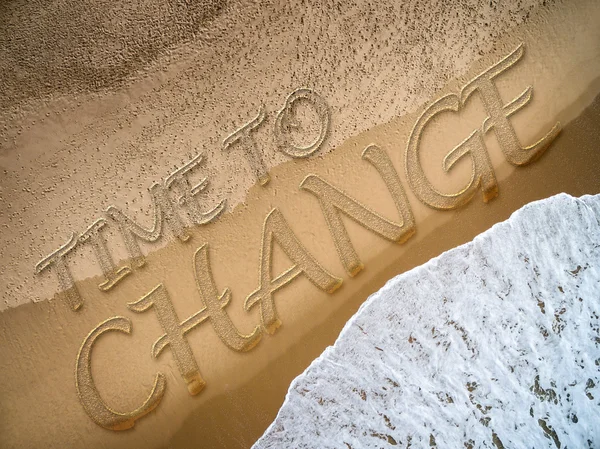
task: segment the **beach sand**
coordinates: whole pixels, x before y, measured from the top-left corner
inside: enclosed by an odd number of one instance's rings
[[[0,6],[0,14],[10,26],[0,32],[0,68],[6,68],[0,100],[1,234],[0,377],[1,446],[11,447],[250,447],[274,419],[292,379],[329,345],[362,302],[389,279],[471,239],[528,202],[564,191],[574,196],[599,192],[600,54],[600,6],[591,1],[540,6],[522,1],[519,6],[473,9],[466,3],[449,12],[444,2],[431,2],[428,12],[412,3],[397,5],[294,3],[280,4],[147,2],[129,10],[130,25],[119,21],[124,7],[101,3],[65,2],[55,5],[9,2]],[[499,185],[499,197],[486,204],[478,193],[466,206],[452,211],[437,211],[423,205],[409,188],[404,169],[405,146],[414,123],[428,103],[459,88],[524,42],[526,55],[497,82],[502,96],[508,100],[533,85],[532,103],[510,118],[522,143],[535,141],[560,120],[564,129],[546,153],[530,165],[519,168],[507,163],[492,132],[484,137]],[[226,310],[242,333],[249,333],[259,322],[258,310],[243,311],[244,298],[257,287],[261,232],[266,215],[275,207],[280,209],[298,238],[326,269],[343,279],[342,287],[332,295],[321,291],[301,276],[274,295],[282,327],[244,355],[227,349],[208,324],[191,331],[187,337],[207,385],[200,395],[191,398],[169,351],[153,360],[149,348],[163,332],[152,311],[136,315],[125,307],[163,282],[181,321],[201,309],[191,264],[195,250],[208,242],[216,289],[230,288],[233,296]],[[33,274],[36,262],[65,242],[71,232],[82,232],[113,203],[147,225],[152,210],[147,189],[201,151],[207,155],[202,174],[211,180],[202,204],[213,205],[226,198],[229,206],[214,224],[189,228],[191,239],[184,243],[167,234],[155,245],[142,245],[148,263],[107,293],[99,290],[100,271],[89,247],[77,252],[69,261],[84,303],[79,312],[69,310],[53,273]],[[345,219],[348,233],[366,269],[353,278],[345,274],[316,198],[297,188],[306,175],[314,172],[391,221],[399,218],[392,199],[377,172],[359,156],[372,142],[385,149],[398,173],[415,217],[416,234],[403,245],[394,244]],[[126,316],[134,322],[131,336],[108,334],[100,339],[91,362],[95,381],[104,400],[117,410],[130,410],[143,402],[158,371],[167,377],[167,391],[158,408],[125,433],[102,429],[89,418],[77,398],[74,375],[76,357],[83,339],[98,323],[112,316]],[[273,119],[290,92],[301,86],[313,88],[329,102],[332,120],[329,136],[320,152],[310,158],[293,160],[277,151],[272,140]],[[438,119],[422,142],[429,150],[423,168],[441,190],[456,191],[468,180],[469,166],[464,160],[447,176],[441,169],[441,158],[486,118],[482,103],[476,99],[459,113]],[[263,103],[269,116],[256,136],[272,180],[260,186],[241,151],[223,152],[222,139],[256,115]],[[115,262],[126,259],[127,251],[117,232],[108,230],[107,237]],[[274,250],[274,274],[291,266],[282,251]],[[113,46],[135,43],[120,51]],[[83,42],[73,52],[71,42]],[[79,18],[70,22],[66,11]]]

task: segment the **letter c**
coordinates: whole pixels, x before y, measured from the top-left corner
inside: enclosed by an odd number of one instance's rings
[[[95,423],[104,428],[116,431],[129,429],[133,427],[136,420],[144,416],[158,406],[164,394],[166,386],[166,379],[163,373],[157,373],[151,394],[140,407],[130,412],[122,413],[114,411],[102,400],[93,380],[91,370],[91,354],[93,346],[97,339],[106,332],[117,331],[130,334],[132,325],[130,320],[124,317],[118,316],[109,319],[101,323],[92,330],[84,340],[77,357],[76,366],[76,387],[79,398],[86,412]]]

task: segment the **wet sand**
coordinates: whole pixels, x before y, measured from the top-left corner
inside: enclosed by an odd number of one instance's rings
[[[98,43],[125,42],[131,48],[124,54],[107,43],[88,55],[79,18],[63,25],[47,9],[62,11],[75,2],[67,1],[45,5],[16,1],[3,4],[0,13],[9,14],[10,27],[0,30],[1,39],[14,41],[0,57],[0,61],[8,66],[3,77],[2,102],[0,109],[0,165],[3,169],[0,193],[0,227],[11,231],[0,234],[0,310],[26,302],[46,300],[57,288],[52,276],[34,277],[32,266],[67,240],[71,232],[83,232],[110,204],[125,209],[136,219],[146,223],[152,211],[147,189],[200,151],[206,153],[206,163],[198,175],[207,176],[211,185],[202,199],[209,205],[227,198],[229,211],[246,200],[247,193],[256,180],[241,150],[222,151],[223,138],[257,115],[262,104],[269,116],[255,135],[267,169],[290,160],[274,147],[273,120],[288,94],[299,87],[311,87],[330,103],[332,121],[328,138],[317,154],[325,155],[351,137],[421,108],[452,80],[478,64],[480,68],[512,50],[518,43],[534,36],[526,51],[525,60],[504,77],[501,86],[511,86],[513,78],[521,76],[536,88],[531,108],[514,117],[524,116],[516,132],[524,139],[530,138],[529,128],[543,129],[536,98],[554,99],[543,106],[550,117],[572,102],[572,93],[596,77],[594,60],[580,65],[569,76],[577,82],[558,78],[562,72],[558,53],[575,62],[593,47],[594,38],[552,22],[551,14],[561,14],[560,24],[577,23],[579,29],[594,29],[594,13],[582,14],[595,4],[562,5],[534,0],[477,8],[466,2],[448,11],[445,1],[432,0],[426,9],[419,0],[372,5],[362,1],[340,5],[316,2],[228,3],[192,41],[159,51],[157,57],[146,62],[141,72],[132,73],[110,87],[82,89],[78,77],[42,77],[43,85],[18,78],[45,73],[34,64],[54,64],[57,70],[69,70],[69,63],[108,75],[145,43],[144,32],[162,34],[167,41],[172,31],[145,25],[125,30],[116,22],[120,7],[102,12],[102,2],[89,6],[93,32],[109,34]],[[543,72],[527,66],[526,59],[535,54],[533,44],[556,49],[555,59],[544,62]],[[60,55],[73,47],[68,59],[59,56],[44,63],[37,41],[45,38],[49,46],[57,36],[64,40],[56,50]],[[83,279],[101,273],[87,255],[74,258],[74,278]],[[17,53],[5,55],[14,45],[29,47],[25,55],[36,53],[19,72]],[[127,256],[115,232],[108,232],[109,245],[117,260]],[[521,38],[499,44],[507,30],[527,21]],[[22,7],[37,9],[40,21],[22,11]],[[539,34],[535,21],[554,24]],[[9,93],[20,86],[27,98]],[[553,36],[567,34],[562,44],[556,44]],[[505,94],[516,94],[521,85],[514,84]],[[168,240],[144,248],[152,252]],[[50,29],[52,35],[44,37],[43,29]],[[85,2],[71,12],[75,16]],[[147,12],[141,4],[140,17]],[[96,54],[106,52],[105,60]]]
[[[334,342],[348,319],[353,315],[368,296],[378,290],[392,277],[420,265],[445,251],[465,243],[494,224],[507,219],[513,211],[530,202],[564,192],[577,196],[600,192],[600,177],[596,176],[600,167],[600,134],[591,131],[600,121],[600,96],[589,108],[565,128],[554,149],[561,156],[543,161],[526,172],[516,171],[504,181],[503,198],[493,208],[481,203],[474,203],[462,210],[454,212],[454,218],[441,229],[433,223],[422,223],[420,230],[425,236],[407,244],[412,258],[399,257],[393,247],[377,259],[366,262],[375,275],[371,277],[368,284],[344,299],[344,306],[338,310],[328,322],[313,329],[302,342],[294,345],[285,353],[240,388],[226,393],[210,401],[187,418],[183,426],[163,447],[184,447],[192,442],[205,442],[211,447],[250,447],[262,434],[271,423],[281,406],[290,383],[298,375],[328,346]],[[570,167],[578,176],[548,183],[547,174],[559,172],[565,166]],[[248,413],[240,413],[241,403],[254,404]],[[268,391],[256,388],[255,385],[268,385]],[[219,437],[208,439],[208,435]]]

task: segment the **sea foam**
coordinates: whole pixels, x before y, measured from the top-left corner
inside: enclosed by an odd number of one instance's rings
[[[600,448],[600,195],[577,198],[562,194],[527,205],[473,240],[391,280],[368,299],[346,325],[335,344],[327,349],[292,383],[278,416],[254,448],[379,448],[383,447],[494,448]]]

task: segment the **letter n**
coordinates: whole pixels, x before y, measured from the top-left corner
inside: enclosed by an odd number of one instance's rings
[[[340,211],[365,228],[370,230],[384,238],[394,242],[403,243],[411,237],[415,231],[414,218],[398,175],[385,151],[374,145],[370,145],[363,152],[362,157],[373,165],[378,170],[393,198],[402,220],[401,225],[380,216],[316,175],[312,174],[307,176],[300,184],[300,188],[309,192],[318,198],[337,250],[346,271],[352,276],[358,274],[364,267],[355,250],[340,215]]]
[[[259,285],[258,289],[252,293],[246,298],[244,308],[249,311],[255,305],[260,304],[261,319],[264,329],[272,335],[281,324],[277,314],[273,296],[274,292],[288,284],[299,275],[304,274],[315,286],[331,294],[342,285],[342,279],[335,277],[324,269],[298,240],[279,210],[275,208],[266,217],[263,228],[262,244],[260,256]],[[295,264],[274,279],[272,278],[273,252],[273,245],[274,241],[280,246],[288,257]]]

